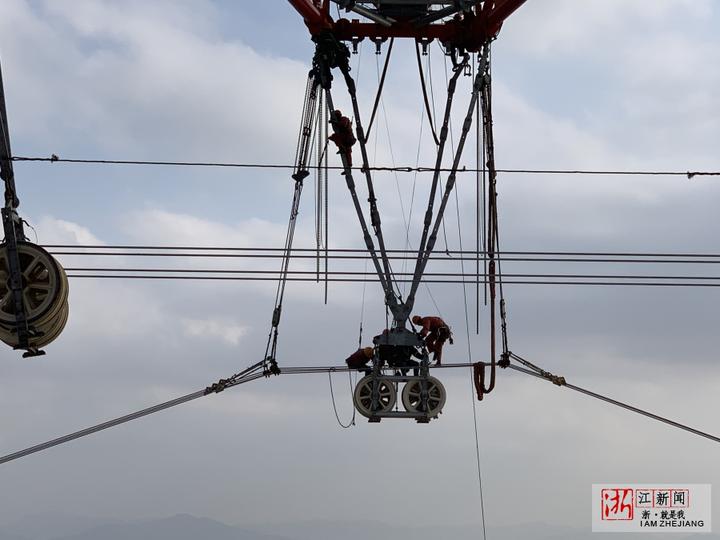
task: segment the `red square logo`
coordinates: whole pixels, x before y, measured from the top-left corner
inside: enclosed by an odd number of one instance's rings
[[[627,488],[615,488],[611,489],[605,489],[601,490],[601,520],[633,520],[634,516],[634,494],[633,489]]]

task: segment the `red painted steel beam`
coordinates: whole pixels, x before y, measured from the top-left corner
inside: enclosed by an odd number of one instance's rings
[[[329,0],[323,0],[322,6],[313,0],[289,0],[289,2],[303,18],[308,28],[313,35],[325,29],[332,28],[333,21],[329,14]]]
[[[303,17],[312,35],[330,28],[337,39],[345,41],[368,39],[406,38],[435,40],[471,51],[477,51],[487,39],[495,37],[506,19],[520,7],[527,0],[487,0],[481,9],[477,14],[467,13],[461,18],[454,18],[446,22],[419,26],[409,22],[399,21],[388,27],[375,23],[362,22],[356,19],[352,20],[340,19],[334,22],[328,13],[329,0],[316,1],[310,0],[288,0]]]
[[[521,6],[525,3],[526,0],[495,0],[493,3],[486,2],[485,6],[492,6],[489,12],[485,14],[486,19],[485,23],[487,29],[494,29],[494,34],[498,33],[504,21]]]

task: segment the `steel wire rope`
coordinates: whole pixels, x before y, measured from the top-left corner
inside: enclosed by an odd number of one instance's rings
[[[367,141],[372,129],[374,121],[379,105],[382,100],[382,94],[388,69],[394,42],[394,38],[391,38],[385,60],[384,66],[382,71],[382,75],[380,75],[379,64],[379,59],[376,55],[376,62],[378,74],[378,88],[375,99],[368,127],[365,133],[365,140]]]
[[[389,151],[393,168],[395,167],[395,160],[392,142],[392,138],[390,133],[388,116],[384,101],[384,97],[378,94],[379,101],[382,112],[385,125]],[[397,172],[394,172],[394,178],[400,203],[401,212],[404,223],[406,220],[406,216],[401,194]],[[402,295],[400,288],[394,281],[396,273],[392,268],[390,268],[393,278],[393,284],[398,295]],[[380,70],[378,60],[376,57],[376,69]],[[380,84],[384,83],[384,79],[382,79]],[[387,67],[387,63],[386,61],[385,71]],[[386,74],[383,71],[383,76]]]
[[[247,374],[230,383],[219,390],[215,390],[211,387],[150,407],[75,432],[10,454],[0,456],[0,465],[103,430],[170,408],[219,391],[265,377],[265,373],[250,373],[249,370],[261,367],[260,363],[245,370]],[[561,386],[636,413],[718,443],[720,443],[720,437],[702,431],[628,404],[566,382]],[[292,367],[284,368],[281,374],[286,375],[297,374],[297,375],[325,373],[329,371],[340,372],[355,371],[342,366]],[[549,380],[535,371],[511,363],[507,368],[545,380]],[[462,363],[437,366],[429,366],[433,369],[471,368],[474,364]]]
[[[452,114],[448,118],[448,131],[450,139],[451,155],[455,156],[455,149],[452,122]],[[441,222],[444,242],[445,244],[445,253],[449,255],[449,249],[446,229],[445,216],[443,215]],[[449,80],[447,68],[447,57],[444,58],[445,71],[444,69],[446,88],[449,86]],[[442,177],[439,181],[440,190],[437,192],[437,196],[442,200],[442,194],[444,191],[444,187]]]
[[[365,304],[366,292],[368,280],[364,278],[362,288],[361,305],[359,325],[358,345],[358,349],[362,348],[363,329],[365,313]],[[373,152],[373,162],[377,161],[378,133],[377,129],[374,133]],[[367,271],[368,257],[363,257],[364,266],[363,269],[364,274],[367,275]]]
[[[474,392],[474,386],[472,378],[469,378],[470,388],[470,398],[472,405],[476,458],[480,503],[482,525],[483,539],[487,538],[482,472],[479,444],[479,438],[477,421],[476,402]],[[468,305],[466,283],[463,282],[462,287],[463,293],[468,363],[472,363],[472,349],[470,337],[470,331]],[[455,189],[455,196],[459,249],[463,250],[461,219],[459,196],[459,185]],[[465,273],[464,260],[460,259],[460,265],[462,274],[464,279]]]
[[[300,210],[301,197],[304,185],[304,179],[308,174],[306,167],[313,154],[313,142],[318,135],[315,117],[317,112],[319,116],[317,100],[320,87],[319,75],[314,70],[309,73],[304,98],[295,160],[297,164],[297,171],[292,176],[294,182],[293,193],[284,246],[280,272],[278,279],[274,305],[263,362],[270,364],[270,370],[275,374],[278,370],[276,359],[279,331],[284,297],[290,265],[298,214]]]
[[[409,233],[412,219],[418,174],[417,170],[413,176],[413,180],[411,192],[410,205],[407,222],[405,224],[405,251],[409,250],[415,251],[412,247]],[[418,144],[416,154],[415,166],[417,167],[419,163],[424,131],[424,120],[425,110],[421,107],[421,116],[419,128]],[[442,312],[435,298],[429,285],[423,280],[423,285],[437,313],[442,317]],[[436,116],[432,77],[431,71],[428,68],[429,74],[429,80],[432,99],[432,111]],[[407,271],[407,263],[410,258],[405,258],[403,261],[403,272]],[[435,127],[432,124],[433,120],[430,116],[431,127],[434,135]],[[405,294],[407,287],[407,283],[403,283],[403,294]],[[428,55],[428,67],[430,64],[430,55]]]
[[[507,257],[503,259],[508,262],[557,263],[612,263],[635,264],[678,264],[685,265],[708,264],[720,264],[719,260],[695,259],[639,259],[603,258],[519,257]],[[283,255],[273,254],[219,254],[183,253],[144,253],[122,252],[115,253],[97,252],[78,252],[52,251],[52,255],[77,256],[133,257],[185,258],[193,259],[201,258],[212,259],[272,259],[281,258]],[[438,262],[448,262],[459,259],[473,261],[476,257],[468,255],[441,256],[445,253],[430,256],[430,260]],[[342,260],[356,260],[369,259],[369,257],[356,253],[329,255],[329,259]],[[405,260],[414,258],[407,253],[388,257],[392,260]],[[308,254],[304,255],[292,255],[293,259],[304,259],[315,258],[314,255]]]
[[[432,105],[432,109],[435,123],[434,128],[437,129],[437,112],[434,94],[434,87],[432,69],[432,54],[427,54],[427,66],[430,95]],[[418,166],[418,164],[415,165]]]
[[[704,432],[686,425],[617,400],[572,384],[565,382],[557,386],[567,388],[610,404],[647,417],[688,432],[720,444],[720,437]],[[508,368],[512,369],[518,372],[551,382],[548,378],[537,372],[523,367],[511,364]]]
[[[389,127],[389,121],[386,106],[385,108],[384,98],[380,98],[379,102],[381,107],[385,124],[385,129],[388,142],[388,147],[390,154],[391,161],[394,168],[396,163],[392,143],[392,139]],[[406,213],[397,173],[393,174],[394,179],[403,221],[407,231],[410,225],[410,218]],[[402,290],[398,289],[399,293],[404,297],[406,290],[406,286],[403,285]],[[407,261],[403,261],[402,269],[404,274],[407,265]],[[379,78],[379,62],[376,58],[376,69]],[[376,145],[378,140],[376,135],[375,141]],[[420,137],[422,137],[422,125],[421,128],[421,132]]]
[[[325,141],[324,160],[324,168],[322,169],[325,183],[324,200],[325,198],[325,215],[324,256],[324,275],[325,279],[324,288],[324,302],[327,306],[329,291],[328,285],[329,263],[329,182],[329,176],[327,151],[329,139]],[[325,125],[325,133],[327,136],[327,131],[329,119],[328,107],[323,107],[324,114],[323,114]]]
[[[542,285],[565,286],[602,286],[625,287],[691,288],[720,288],[720,283],[649,282],[593,281],[557,281],[536,279],[534,280],[505,280],[505,285]],[[256,281],[277,281],[277,277],[269,276],[247,276],[237,277],[233,276],[177,275],[121,275],[99,274],[68,274],[68,278],[77,279],[110,279],[164,281],[216,281],[220,282],[245,281],[251,282]],[[452,284],[475,283],[475,280],[447,279],[427,279],[427,283],[440,284]],[[329,278],[329,282],[340,283],[362,283],[368,280],[367,276],[363,278]],[[294,282],[315,282],[314,277],[288,277],[287,281]],[[399,283],[411,283],[412,279],[399,279]],[[378,281],[374,276],[371,281]]]
[[[275,252],[284,250],[284,248],[276,247],[187,246],[177,246],[159,245],[153,246],[131,245],[72,244],[44,244],[45,249],[102,249],[109,250],[128,249],[132,250],[203,251],[215,252],[220,251],[238,252],[255,251]],[[571,256],[594,257],[649,257],[658,258],[662,257],[691,259],[696,258],[707,258],[720,259],[720,253],[697,253],[683,252],[679,253],[665,252],[620,252],[598,251],[543,251],[535,250],[527,251],[513,250],[501,252],[505,255],[522,255],[567,257]],[[341,253],[366,253],[367,249],[357,248],[336,248],[329,251]],[[451,255],[475,255],[475,250],[451,250]],[[388,249],[387,253],[414,253],[413,249]],[[316,248],[307,248],[293,247],[292,252],[314,252]],[[90,255],[97,255],[98,253],[74,252],[61,254]],[[654,259],[647,262],[656,262]],[[568,260],[563,258],[557,260]]]
[[[434,116],[431,112],[427,89],[421,61],[420,46],[417,40],[415,43],[415,49],[418,69],[421,85],[422,94],[425,108],[427,112],[428,121],[430,125],[431,130],[436,146],[440,147],[440,142],[436,132],[433,120]]]
[[[136,411],[132,413],[83,429],[71,433],[0,457],[0,465],[68,442],[141,418],[214,393],[209,387],[162,403]],[[246,374],[231,383],[233,387],[264,377],[264,373],[252,373],[252,370],[245,370]]]
[[[112,165],[163,166],[186,167],[206,167],[260,169],[292,169],[296,166],[292,164],[233,162],[146,160],[70,158],[61,158],[52,153],[51,157],[25,156],[13,156],[10,161],[17,162],[41,162],[75,164]],[[549,169],[509,168],[507,169],[496,169],[497,173],[512,174],[565,175],[643,176],[680,176],[691,178],[698,176],[720,176],[720,171],[697,171],[657,170],[583,169]],[[435,167],[425,166],[416,167],[404,166],[398,166],[394,168],[387,166],[374,166],[367,169],[371,171],[393,171],[407,173],[419,172],[424,173],[431,173],[435,171]],[[464,166],[458,168],[457,174],[478,172],[477,168]],[[330,166],[334,170],[344,170],[342,166]],[[440,172],[451,172],[450,168],[441,168]],[[351,167],[352,170],[362,171],[363,167]],[[307,169],[313,169],[317,166],[307,165]],[[479,169],[481,173],[485,169]]]
[[[320,252],[322,240],[322,183],[323,181],[321,164],[323,153],[321,137],[323,138],[324,119],[322,112],[324,108],[322,91],[318,96],[317,103],[318,110],[317,114],[316,125],[313,135],[310,154],[312,155],[316,136],[318,140],[316,159],[317,158],[318,167],[315,172],[315,196],[314,200],[315,220],[316,265],[317,279],[318,283],[320,279]]]
[[[703,281],[720,281],[720,276],[656,275],[585,274],[534,274],[512,273],[506,275],[513,278],[548,279],[614,279],[618,280],[633,279],[690,281],[694,280]],[[120,273],[131,272],[156,274],[165,272],[169,274],[247,274],[251,275],[262,274],[277,274],[277,269],[260,270],[256,269],[189,269],[167,268],[98,268],[66,267],[65,271],[84,272],[116,272]],[[465,272],[430,272],[423,274],[432,277],[456,277],[463,281],[468,282],[469,275]],[[362,271],[352,270],[330,272],[331,275],[344,276],[362,276],[367,277],[374,276],[375,272],[368,272],[366,268]],[[315,271],[307,270],[289,270],[287,275],[314,275]],[[396,274],[402,276],[413,276],[411,272]],[[468,259],[455,259],[461,262]]]
[[[493,236],[495,258],[497,262],[497,280],[499,291],[499,302],[503,358],[508,359],[509,352],[508,343],[507,307],[504,295],[502,264],[502,254],[500,241],[497,202],[497,192],[495,186],[497,178],[497,172],[495,168],[493,132],[492,127],[492,86],[490,81],[484,88],[487,104],[487,120],[490,124],[484,131],[484,139],[488,161],[492,160],[492,167],[484,165],[489,171],[495,171],[494,175],[489,175],[492,186],[492,196],[493,228],[488,227],[487,232]],[[492,45],[488,41],[488,62],[487,66],[488,80],[492,80]]]
[[[411,249],[409,231],[410,233],[410,226],[412,219],[416,189],[416,185],[418,173],[416,172],[413,177],[413,181],[411,190],[410,203],[407,221],[404,223],[405,227],[405,239],[404,250],[407,251]],[[424,121],[425,111],[421,109],[421,115],[419,127],[418,143],[416,153],[416,164],[419,163],[424,129]],[[404,273],[407,269],[407,259],[403,261],[402,269]],[[405,293],[405,287],[402,292]]]
[[[486,232],[485,228],[486,218],[485,214],[486,202],[486,183],[485,134],[484,125],[481,127],[481,104],[478,99],[475,112],[476,122],[476,216],[476,332],[479,336],[480,328],[480,270],[481,248],[483,254],[487,253],[487,246],[485,236]],[[487,261],[483,255],[483,280],[487,280]],[[484,298],[484,305],[487,305],[487,287],[483,284]],[[477,67],[477,53],[473,60],[473,76]],[[482,167],[482,173],[479,172]]]

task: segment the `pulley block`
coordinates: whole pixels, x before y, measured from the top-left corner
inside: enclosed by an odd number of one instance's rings
[[[46,346],[58,337],[64,328],[69,316],[68,298],[69,294],[69,285],[65,271],[55,258],[40,246],[27,242],[18,242],[17,247],[20,264],[22,287],[22,297],[26,318],[30,331],[28,346],[35,349]],[[4,242],[0,247],[0,340],[13,347],[19,347],[18,336],[7,246]]]
[[[431,376],[385,375],[371,375],[364,376],[357,384],[353,395],[355,408],[362,415],[373,421],[377,421],[381,418],[411,418],[425,423],[430,419],[437,418],[441,413],[446,401],[446,391],[442,383],[437,379]],[[397,398],[397,388],[401,383],[405,383],[401,394],[404,411],[393,411]],[[373,396],[374,384],[378,392]]]

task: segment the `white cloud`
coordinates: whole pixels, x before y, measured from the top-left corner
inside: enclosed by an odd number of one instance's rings
[[[206,219],[191,215],[171,212],[159,209],[148,209],[129,214],[125,221],[128,233],[139,239],[159,245],[190,246],[222,246],[245,247],[268,246],[283,247],[286,229],[284,225],[257,218],[252,218],[242,221],[236,226]]]
[[[47,216],[44,216],[37,224],[36,229],[38,233],[38,240],[40,244],[66,244],[89,245],[104,245],[104,243],[91,232],[88,228],[72,222]]]
[[[220,338],[229,345],[237,346],[248,331],[247,327],[223,320],[210,320],[182,319],[181,322],[186,334],[193,337],[199,337]]]
[[[509,45],[531,55],[547,58],[554,56],[597,56],[618,46],[618,38],[624,45],[627,39],[636,44],[639,40],[634,38],[641,29],[643,40],[649,32],[677,27],[678,20],[700,23],[708,18],[715,7],[710,0],[654,0],[650,2],[642,1],[610,0],[583,2],[572,0],[544,0],[540,2],[527,2],[508,19],[500,35],[504,45]],[[618,61],[623,62],[622,57],[617,57]]]
[[[18,0],[3,5],[0,25],[5,53],[7,89],[15,111],[14,134],[18,138],[42,135],[62,155],[63,150],[78,144],[97,152],[142,155],[151,147],[155,158],[160,152],[170,159],[216,159],[263,160],[274,156],[273,147],[281,147],[291,154],[307,68],[298,62],[260,54],[244,43],[218,41],[207,28],[214,15],[213,5],[207,2],[122,5],[107,1],[73,2],[70,10],[65,3],[47,2],[40,8]],[[33,51],[32,65],[24,55],[30,47]],[[294,88],[297,100],[286,99]],[[40,41],[45,45],[40,48],[33,46]],[[29,124],[22,120],[29,117],[34,121]]]

